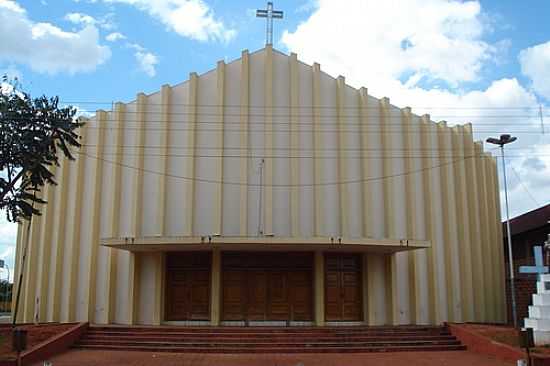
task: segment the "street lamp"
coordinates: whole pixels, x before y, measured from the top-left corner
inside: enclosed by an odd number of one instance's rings
[[[512,311],[514,329],[517,328],[517,322],[516,299],[514,282],[515,276],[514,271],[513,258],[512,243],[510,225],[509,209],[507,185],[505,161],[504,158],[504,145],[511,143],[518,139],[508,134],[504,134],[497,138],[487,138],[486,142],[500,146],[501,152],[503,176],[504,183],[505,197],[506,219],[508,250],[509,260],[510,282],[511,293]]]

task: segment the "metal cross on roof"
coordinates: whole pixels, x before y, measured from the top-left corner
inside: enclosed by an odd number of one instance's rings
[[[544,266],[543,261],[542,247],[540,246],[534,246],[533,249],[535,260],[535,266],[520,266],[519,268],[519,272],[522,273],[537,273],[540,277],[540,274],[548,273],[549,269],[549,267],[548,266]]]
[[[273,10],[273,3],[268,1],[267,5],[267,9],[264,10],[259,8],[256,12],[256,17],[267,18],[266,33],[266,45],[272,45],[273,41],[273,19],[283,19],[283,11],[279,11]]]

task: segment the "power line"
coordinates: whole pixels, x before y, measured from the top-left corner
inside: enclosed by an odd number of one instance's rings
[[[356,134],[360,132],[359,130],[334,128],[328,129],[281,129],[273,128],[265,129],[221,128],[188,128],[152,127],[148,128],[128,127],[89,126],[85,126],[86,129],[101,130],[116,130],[139,131],[143,131],[172,132],[176,131],[203,132],[241,132],[246,131],[250,133],[263,133],[267,132],[276,133],[311,133],[315,132],[326,133],[345,133]],[[382,128],[380,129],[368,129],[364,132],[373,133],[388,134],[392,133],[405,135],[408,134],[453,134],[458,132],[451,129],[440,131],[436,129],[425,131],[419,131],[396,129],[390,130]],[[517,134],[539,134],[541,132],[525,130],[511,130],[507,129],[505,132]],[[501,133],[503,130],[477,130],[476,133]]]
[[[176,103],[172,102],[166,103],[159,103],[147,102],[147,105],[157,105],[161,106],[165,105],[182,106],[213,107],[219,107],[223,106],[228,107],[242,107],[264,109],[274,109],[278,108],[295,109],[310,109],[314,108],[321,109],[335,109],[339,108],[350,109],[377,109],[381,107],[377,106],[344,106],[340,107],[336,106],[308,106],[304,105],[296,106],[272,106],[258,105],[226,104],[211,103],[207,104],[195,103]],[[486,107],[482,106],[478,107],[441,106],[411,106],[412,109],[461,110],[531,110],[538,111],[539,107],[538,105],[533,105],[531,106],[499,107]],[[60,103],[67,104],[83,104],[106,105],[112,106],[113,101],[98,101],[84,100],[78,101],[64,100],[60,100]],[[136,100],[129,102],[124,102],[125,105],[134,104]]]
[[[518,181],[524,190],[528,195],[533,202],[535,203],[536,207],[541,207],[541,206],[537,200],[535,198],[527,187],[523,182],[513,165],[509,164],[509,165],[514,173]]]
[[[412,174],[420,173],[429,170],[434,169],[453,164],[457,162],[466,160],[471,157],[463,157],[452,161],[439,164],[434,166],[422,168],[421,169],[384,176],[364,179],[360,179],[337,182],[314,183],[304,184],[262,184],[262,186],[266,186],[280,188],[303,187],[328,186],[346,184],[362,183],[372,181],[395,178]],[[96,156],[90,155],[84,152],[76,152],[79,154],[94,159],[100,160],[106,163],[117,165],[130,169],[136,170],[151,174],[185,180],[200,182],[226,185],[245,186],[260,187],[261,185],[257,183],[247,183],[215,180],[215,179],[196,178],[181,176],[173,174],[159,172],[148,169],[136,167],[128,164],[120,163]]]
[[[178,113],[178,115],[184,115],[196,117],[196,121],[168,119],[163,118],[164,113],[160,112],[143,112],[144,115],[151,114],[162,118],[144,118],[143,123],[156,123],[183,124],[187,123],[206,124],[241,124],[241,120],[232,120],[228,117],[247,117],[249,121],[245,122],[250,125],[259,124],[265,124],[266,117],[270,117],[273,121],[272,124],[297,126],[306,125],[320,125],[324,124],[328,125],[335,124],[338,118],[343,119],[346,126],[380,125],[381,123],[385,125],[414,125],[419,123],[415,122],[409,123],[403,120],[405,116],[396,116],[380,114],[365,116],[366,121],[362,121],[364,116],[356,115],[345,115],[338,117],[338,115],[295,115],[243,114],[205,113],[195,112]],[[492,118],[516,120],[517,119],[530,119],[538,122],[541,116],[529,115],[511,115],[477,116],[438,116],[432,115],[430,122],[435,123],[434,119],[448,122],[444,117],[465,119],[477,119]],[[515,121],[500,122],[478,121],[476,125],[494,126],[523,125]],[[109,117],[104,120],[104,123],[116,123],[120,122],[111,114],[117,113],[108,111]],[[15,121],[22,120],[28,122],[29,118],[21,116],[10,116],[9,119]],[[138,123],[142,121],[122,119],[122,124]],[[294,122],[288,121],[292,118],[306,119],[311,121],[298,121]],[[135,115],[139,115],[139,112],[126,112],[126,114]],[[354,119],[360,120],[357,123],[349,120]],[[41,119],[33,117],[37,122]],[[219,121],[222,116],[225,120]],[[422,116],[416,116],[418,120]]]
[[[372,156],[358,155],[353,155],[339,156],[335,155],[331,156],[307,155],[266,155],[262,154],[254,155],[250,154],[244,155],[214,154],[207,155],[203,154],[179,154],[137,153],[132,152],[128,153],[105,152],[102,154],[115,156],[119,155],[126,156],[164,157],[206,158],[225,158],[268,159],[323,159],[369,159],[373,160],[392,159],[405,159],[409,158],[414,159],[447,159],[455,157],[457,155],[442,155],[438,154],[432,155],[423,155],[419,156],[409,155]],[[492,155],[485,156],[481,155],[462,155],[467,158],[492,158]],[[506,157],[520,158],[524,157],[524,155],[509,155]],[[550,154],[539,154],[530,156],[550,157]]]
[[[271,150],[286,151],[341,151],[345,152],[378,151],[434,151],[438,152],[443,151],[455,151],[460,152],[464,149],[448,147],[444,147],[440,149],[436,148],[430,148],[420,147],[416,148],[412,147],[408,148],[401,147],[381,148],[351,148],[347,147],[337,148],[326,147],[320,148],[314,148],[300,147],[296,148],[288,147],[272,147]],[[184,146],[169,146],[167,147],[163,145],[130,145],[102,144],[101,147],[116,148],[129,148],[133,149],[137,148],[152,149],[162,149],[166,148],[171,149],[183,149],[192,150],[192,147]],[[222,147],[196,147],[196,149],[207,150],[262,150],[263,152],[264,147],[254,147],[228,146],[226,145]],[[88,143],[81,145],[85,147],[95,147],[99,145],[95,144],[91,144]],[[489,148],[489,151],[493,151],[498,149],[498,147]],[[521,148],[513,148],[516,149],[523,149]]]

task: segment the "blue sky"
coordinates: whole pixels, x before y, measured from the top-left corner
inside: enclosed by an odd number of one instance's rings
[[[304,62],[319,62],[322,68],[334,76],[342,74],[351,85],[368,87],[370,93],[378,97],[387,96],[398,106],[410,105],[418,113],[429,111],[435,119],[445,119],[452,123],[471,121],[479,139],[502,132],[518,131],[520,138],[507,162],[512,169],[510,176],[512,215],[525,212],[550,201],[550,152],[548,135],[541,135],[537,109],[539,104],[543,105],[545,118],[550,120],[550,112],[546,108],[550,103],[550,28],[547,24],[550,2],[545,0],[515,1],[400,0],[394,1],[348,0],[275,1],[275,7],[285,12],[284,19],[275,22],[274,46],[285,52],[296,52]],[[71,102],[84,111],[110,107],[111,102],[132,100],[138,92],[151,93],[162,85],[182,82],[192,70],[201,73],[213,68],[219,59],[231,60],[239,57],[243,49],[255,50],[264,46],[266,21],[255,18],[253,10],[267,6],[261,1],[170,0],[0,0],[0,73],[19,77],[23,87],[34,95],[59,95],[63,102]],[[0,220],[0,257],[12,258],[15,239],[15,227]],[[494,125],[500,121],[502,115],[507,125]]]

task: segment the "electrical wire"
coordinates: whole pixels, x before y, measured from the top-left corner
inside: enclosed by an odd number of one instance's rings
[[[516,170],[513,166],[509,164],[515,176],[519,183],[522,187],[526,193],[527,193],[531,200],[535,203],[536,207],[541,207],[542,205],[536,200],[534,196],[523,182]]]
[[[136,167],[125,163],[112,161],[98,156],[94,156],[84,152],[77,152],[78,154],[86,156],[86,157],[99,160],[109,164],[116,165],[126,168],[139,171],[146,173],[173,178],[204,183],[208,183],[239,186],[266,187],[283,188],[302,187],[327,186],[362,183],[400,177],[408,175],[415,174],[453,164],[470,158],[472,157],[464,157],[440,164],[411,171],[378,177],[335,182],[314,183],[304,184],[265,184],[224,181],[212,179],[187,177],[168,173],[163,173],[148,169]]]

